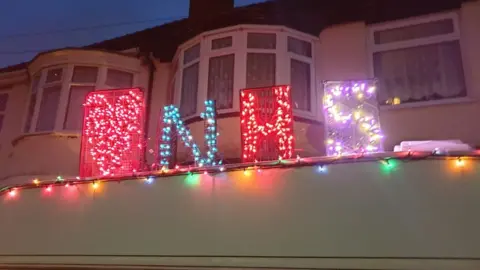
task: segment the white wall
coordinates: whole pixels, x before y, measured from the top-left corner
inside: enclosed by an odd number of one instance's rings
[[[480,162],[466,161],[466,167],[462,170],[453,167],[456,160],[427,160],[400,163],[391,171],[386,171],[378,161],[330,165],[326,174],[318,173],[315,167],[264,170],[259,174],[253,171],[251,176],[245,176],[242,171],[225,173],[214,177],[199,175],[196,186],[184,176],[160,178],[150,185],[140,181],[102,183],[95,193],[89,185],[74,188],[56,187],[50,195],[39,189],[19,191],[15,198],[0,197],[0,208],[2,240],[0,244],[0,263],[47,263],[151,265],[156,264],[170,264],[221,266],[252,266],[369,269],[449,269],[479,269],[480,261],[473,262],[466,258],[480,258],[480,251],[478,177]]]

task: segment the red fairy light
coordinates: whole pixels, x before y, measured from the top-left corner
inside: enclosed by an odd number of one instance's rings
[[[144,100],[142,91],[139,89],[121,89],[117,90],[95,91],[90,93],[87,97],[84,106],[84,123],[82,137],[82,143],[80,173],[81,177],[130,175],[140,169],[144,143],[144,127],[143,123],[144,119]]]
[[[293,124],[290,90],[290,86],[275,86],[270,88],[250,89],[242,90],[240,98],[241,106],[241,125],[242,147],[242,156],[243,162],[250,162],[258,160],[273,159],[280,157],[286,159],[292,158],[294,146]],[[276,153],[266,153],[265,146],[265,142],[275,142]]]

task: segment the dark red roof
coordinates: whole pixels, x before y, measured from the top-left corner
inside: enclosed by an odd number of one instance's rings
[[[179,45],[199,34],[206,31],[242,24],[283,25],[310,34],[318,36],[322,29],[333,25],[357,21],[364,21],[369,24],[439,12],[460,8],[462,2],[474,0],[275,0],[233,9],[229,12],[215,16],[208,16],[198,19],[184,19],[90,45],[83,48],[117,51],[138,47],[143,52],[150,52],[161,61],[167,62],[171,61]],[[0,70],[2,72],[23,68],[26,64],[21,64],[5,68]]]

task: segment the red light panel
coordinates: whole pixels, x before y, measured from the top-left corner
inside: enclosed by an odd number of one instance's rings
[[[130,89],[103,90],[92,92],[88,95],[84,104],[84,120],[81,145],[80,172],[80,177],[95,177],[129,175],[136,172],[141,168],[145,143],[144,138],[144,99],[143,92],[137,88]]]
[[[242,159],[243,162],[248,162],[268,160],[274,160],[279,158],[288,159],[293,156],[294,143],[293,128],[293,119],[291,103],[290,86],[274,86],[267,88],[245,89],[241,91],[240,97],[241,121]]]

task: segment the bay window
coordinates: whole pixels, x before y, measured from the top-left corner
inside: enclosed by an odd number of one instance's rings
[[[107,89],[133,87],[134,74],[129,72],[105,67],[74,65],[66,65],[42,70],[33,76],[31,88],[24,126],[24,133],[35,132],[48,132],[64,130],[70,132],[80,133],[83,125],[83,104],[88,94],[96,89]]]
[[[403,103],[410,103],[427,102],[466,97],[467,93],[462,60],[457,14],[444,14],[433,17],[409,20],[373,27],[370,35],[373,63],[374,76],[379,79],[380,86],[378,96],[380,104],[389,105],[397,105]]]
[[[182,117],[189,117],[198,116],[203,108],[199,108],[205,99],[215,100],[219,113],[228,113],[239,112],[239,93],[241,89],[268,87],[275,85],[291,85],[294,114],[316,119],[317,94],[314,83],[312,42],[317,38],[305,35],[292,30],[281,27],[248,25],[221,29],[203,34],[189,41],[184,48],[180,47],[178,58],[183,65],[179,67],[179,72],[174,72],[177,80],[174,102],[179,105]]]

